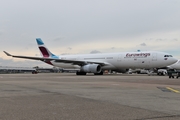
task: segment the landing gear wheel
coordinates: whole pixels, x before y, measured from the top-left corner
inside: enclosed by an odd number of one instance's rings
[[[86,75],[86,72],[76,72],[76,75]]]

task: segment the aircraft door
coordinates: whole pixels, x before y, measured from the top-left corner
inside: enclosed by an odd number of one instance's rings
[[[153,53],[152,56],[152,61],[157,61],[157,53]]]
[[[117,60],[118,61],[122,61],[122,57],[121,54],[119,54]]]

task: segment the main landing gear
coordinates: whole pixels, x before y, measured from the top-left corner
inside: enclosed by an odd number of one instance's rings
[[[86,75],[86,72],[76,72],[76,75]]]
[[[88,73],[84,72],[78,72],[77,70],[76,75],[86,75]],[[94,73],[94,75],[103,75],[103,71],[99,72],[101,73]]]
[[[94,73],[94,75],[103,75],[103,71],[99,72],[101,73]]]

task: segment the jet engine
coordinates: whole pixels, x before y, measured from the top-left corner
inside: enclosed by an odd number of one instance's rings
[[[80,70],[81,72],[92,73],[100,73],[101,71],[101,66],[98,64],[88,64],[83,66],[82,66]]]

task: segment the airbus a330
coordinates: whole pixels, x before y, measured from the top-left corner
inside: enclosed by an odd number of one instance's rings
[[[122,72],[126,71],[130,68],[135,69],[143,68],[144,69],[158,68],[167,66],[177,62],[177,59],[173,57],[173,56],[169,54],[164,52],[154,51],[131,52],[127,52],[109,53],[88,54],[70,55],[64,55],[58,56],[49,51],[42,40],[39,38],[36,39],[40,51],[43,57],[39,57],[23,56],[9,54],[8,52],[4,51],[4,52],[7,56],[11,56],[17,58],[29,59],[34,60],[39,60],[44,62],[53,66],[64,68],[74,69],[78,69],[79,70],[75,73],[78,75],[86,75],[86,73],[94,73],[94,75],[103,75],[103,71],[106,70],[112,70]]]

